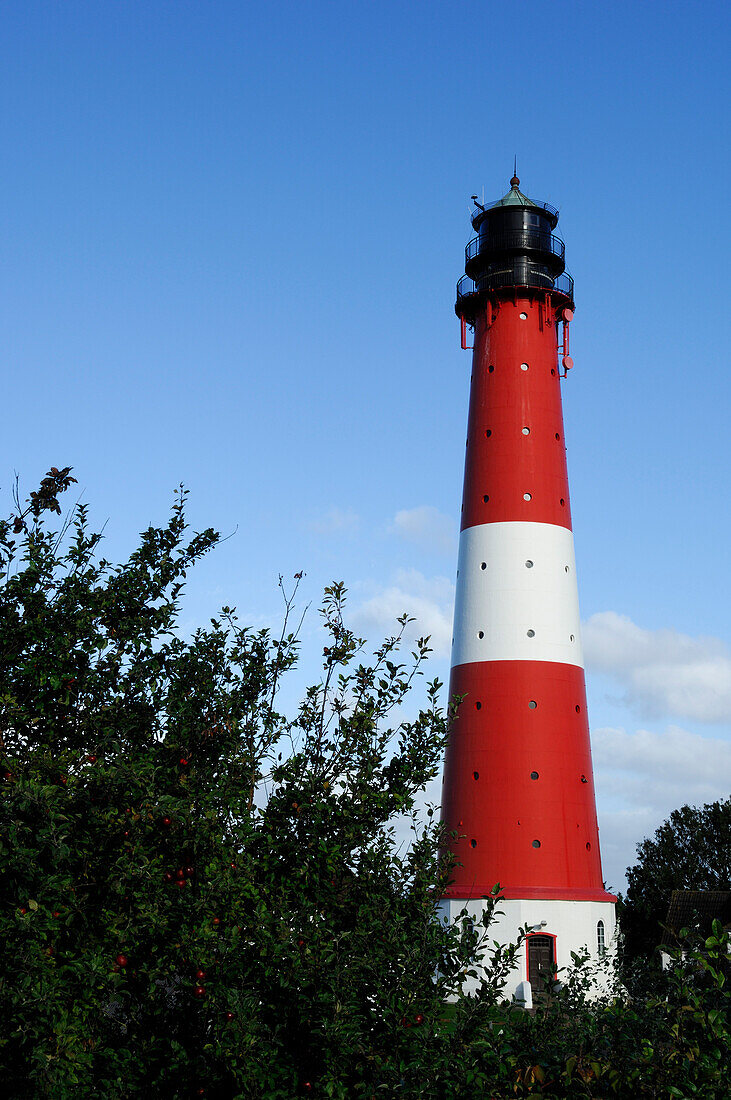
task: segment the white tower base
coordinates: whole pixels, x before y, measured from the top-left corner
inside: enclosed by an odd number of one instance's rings
[[[559,970],[558,981],[562,980],[561,970],[572,966],[572,953],[582,956],[589,956],[591,979],[587,995],[596,999],[611,992],[611,962],[616,949],[616,916],[614,902],[594,901],[500,899],[486,933],[489,945],[496,941],[504,946],[517,942],[520,928],[529,927],[528,937],[519,950],[515,969],[510,973],[504,987],[504,998],[526,1003],[526,983],[530,984],[529,965],[529,944],[531,936],[539,935],[550,937],[553,943],[554,961]],[[462,912],[478,927],[484,911],[483,900],[443,899],[440,903],[441,916],[447,924],[456,922]],[[478,984],[477,979],[466,979],[465,992],[473,992]]]

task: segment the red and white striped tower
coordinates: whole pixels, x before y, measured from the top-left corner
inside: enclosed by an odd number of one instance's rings
[[[568,352],[568,324],[573,316],[573,280],[565,271],[563,242],[553,234],[559,215],[551,206],[528,200],[514,175],[509,193],[498,202],[477,208],[471,221],[478,234],[466,247],[466,275],[458,284],[456,310],[462,321],[463,347],[468,324],[475,330],[455,612],[450,697],[462,697],[445,761],[443,819],[459,835],[453,846],[459,863],[444,903],[451,919],[464,907],[478,915],[482,899],[500,882],[502,919],[491,936],[510,942],[524,924],[531,928],[514,991],[521,995],[520,982],[542,983],[538,972],[547,964],[568,965],[573,950],[602,955],[614,936],[616,898],[605,890],[602,879],[581,646],[578,599],[561,404],[561,379],[572,365]]]

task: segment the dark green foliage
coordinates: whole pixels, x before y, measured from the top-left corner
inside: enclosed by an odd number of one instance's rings
[[[486,951],[492,898],[481,926],[441,924],[437,904],[446,876],[438,824],[416,827],[407,853],[397,846],[393,827],[438,770],[448,729],[433,682],[415,719],[402,720],[429,647],[422,639],[407,662],[399,660],[400,634],[387,640],[369,661],[343,621],[343,586],[326,589],[322,612],[327,635],[323,674],[291,720],[277,712],[278,685],[297,657],[289,597],[281,637],[242,628],[230,609],[185,641],[177,632],[179,601],[187,570],[217,543],[215,532],[187,535],[181,493],[167,525],[144,532],[139,549],[120,567],[99,559],[100,537],[89,532],[83,505],[55,532],[45,520],[60,512],[58,496],[72,481],[69,470],[52,470],[37,493],[0,526],[3,575],[0,587],[0,1076],[3,1098],[240,1098],[287,1100],[300,1096],[349,1098],[616,1097],[727,1097],[731,1092],[728,1070],[728,943],[720,928],[651,994],[588,1004],[580,967],[532,1017],[502,1004],[501,986],[518,947]],[[475,995],[464,995],[464,982],[483,963]]]
[[[420,1052],[439,1019],[446,994],[461,983],[475,944],[440,923],[436,911],[443,874],[436,823],[419,833],[407,855],[399,855],[392,821],[412,810],[415,796],[437,772],[445,743],[446,719],[436,702],[440,684],[428,685],[424,707],[411,722],[396,715],[420,672],[428,644],[422,640],[407,664],[398,661],[399,636],[386,640],[370,663],[356,664],[362,645],[342,623],[343,586],[327,589],[322,613],[328,634],[322,681],[309,690],[294,721],[276,712],[277,684],[296,659],[297,640],[286,624],[279,639],[241,627],[230,609],[186,642],[176,632],[179,598],[187,570],[218,541],[213,531],[187,536],[181,493],[167,526],[144,531],[139,549],[120,567],[97,558],[101,537],[88,531],[85,506],[78,506],[60,533],[45,524],[45,513],[59,513],[58,494],[73,480],[68,470],[51,472],[37,495],[0,527],[5,576],[0,591],[0,874],[0,929],[4,945],[0,977],[0,1063],[6,1095],[25,1096],[213,1096],[292,1097],[308,1083],[337,1082],[337,1096],[420,1072]]]
[[[645,966],[661,941],[672,890],[731,890],[731,799],[698,807],[684,806],[672,812],[668,820],[657,829],[653,837],[643,840],[637,847],[637,863],[627,871],[628,889],[621,911],[621,925],[628,968],[639,958]]]

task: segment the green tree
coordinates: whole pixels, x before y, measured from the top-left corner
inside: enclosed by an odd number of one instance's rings
[[[701,807],[684,806],[672,812],[669,818],[656,831],[653,837],[643,840],[637,847],[637,862],[627,870],[628,888],[621,912],[621,926],[628,963],[639,957],[645,960],[653,954],[662,937],[662,925],[666,917],[672,890],[731,890],[731,799],[707,804]]]
[[[502,984],[517,950],[487,944],[495,897],[486,899],[483,924],[442,924],[437,905],[449,871],[436,818],[415,828],[409,850],[400,850],[395,826],[438,770],[448,730],[435,682],[424,686],[421,710],[405,720],[429,648],[423,638],[405,661],[399,657],[405,623],[366,660],[362,644],[345,625],[343,585],[327,588],[321,610],[326,634],[322,675],[290,718],[277,710],[278,688],[297,658],[297,629],[291,629],[294,591],[287,596],[281,636],[243,628],[230,608],[186,640],[177,629],[186,572],[217,543],[215,532],[187,533],[181,492],[166,525],[143,532],[138,549],[120,566],[105,562],[82,505],[60,522],[59,495],[74,481],[69,470],[52,470],[29,500],[0,525],[0,901],[0,1072],[4,1097],[15,1098],[239,1098],[289,1100],[296,1096],[481,1100],[485,1097],[699,1097],[723,1100],[731,1093],[729,936],[717,925],[705,943],[690,946],[654,993],[590,1001],[580,962],[532,1017],[502,1002]],[[465,977],[479,975],[476,994],[465,995]]]
[[[337,584],[325,591],[323,673],[291,719],[277,710],[278,688],[298,656],[290,592],[280,638],[241,626],[230,608],[186,640],[176,630],[186,572],[218,542],[215,532],[187,533],[181,491],[166,525],[145,530],[138,549],[120,566],[100,558],[101,536],[89,530],[86,507],[80,504],[61,522],[59,496],[73,481],[69,469],[52,469],[28,502],[0,524],[3,577],[0,586],[0,936],[0,1067],[5,1095],[13,1097],[291,1097],[299,1095],[449,1095],[447,1081],[473,1072],[465,1050],[499,996],[499,979],[512,955],[498,951],[477,998],[458,997],[485,930],[444,926],[437,911],[446,873],[436,821],[415,828],[409,851],[400,851],[394,826],[438,770],[448,729],[436,681],[426,686],[423,704],[412,721],[401,717],[429,650],[423,638],[405,662],[398,657],[406,619],[369,661],[343,619],[344,589]],[[445,1015],[445,999],[457,996],[454,1011]],[[462,1051],[459,1074],[449,1068]]]

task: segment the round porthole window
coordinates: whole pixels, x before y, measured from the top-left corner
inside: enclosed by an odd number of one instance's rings
[[[470,845],[473,849],[476,848],[477,844],[477,840],[475,839],[471,839],[470,841]]]
[[[479,778],[479,772],[477,771],[473,771],[473,778],[474,780],[478,780]]]
[[[533,839],[532,844],[533,848],[537,848],[536,849],[541,847],[541,841],[537,839]]]
[[[523,371],[527,371],[529,368],[529,364],[525,363],[521,363],[520,368]]]
[[[480,630],[478,633],[478,637],[481,641],[484,637],[484,631]]]
[[[530,776],[531,780],[537,780],[539,777],[539,773],[536,771],[531,771]]]
[[[523,496],[524,501],[528,502],[532,499],[532,495],[529,493],[524,493]]]
[[[535,637],[535,632],[532,628],[527,631],[527,635],[530,639],[531,638]]]
[[[486,570],[487,566],[487,564],[486,562],[482,562],[481,565],[481,570]]]
[[[479,700],[475,704],[475,709],[479,711],[480,709],[481,711],[482,704]]]
[[[537,707],[537,702],[534,700],[530,700],[528,705],[530,709],[536,709]]]
[[[526,568],[533,568],[534,562],[531,560],[526,560],[525,564]]]
[[[520,319],[523,320],[527,320],[527,313],[523,312],[522,311],[519,315]]]
[[[485,503],[489,502],[489,495],[485,494],[483,497],[483,502]]]
[[[522,429],[522,434],[527,437],[530,433],[530,428],[526,426],[525,425]]]

